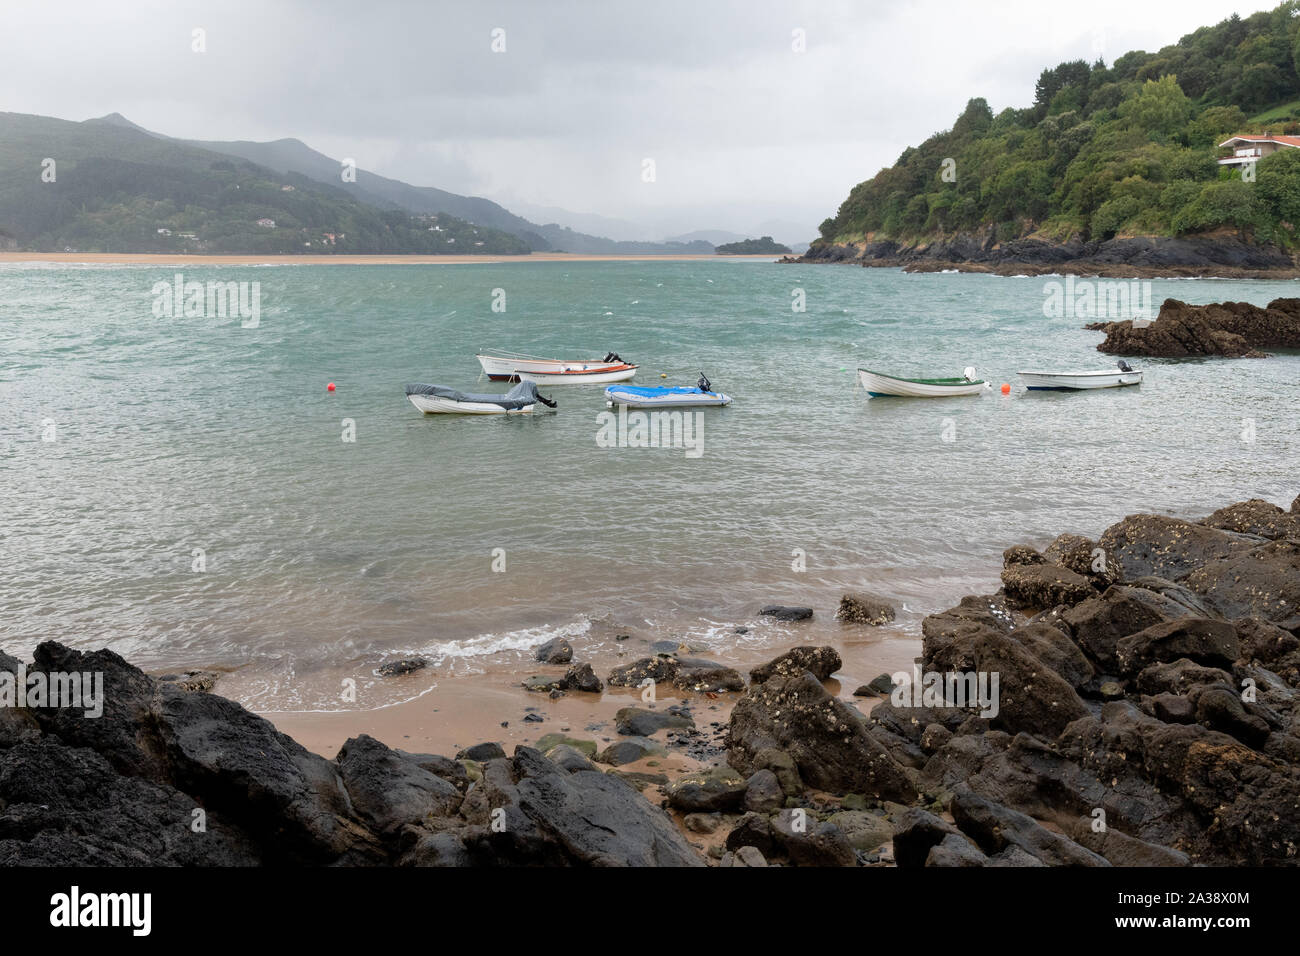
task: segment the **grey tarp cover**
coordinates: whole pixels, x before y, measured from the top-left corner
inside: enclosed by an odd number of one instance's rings
[[[429,384],[407,384],[406,395],[430,395],[462,402],[496,404],[508,410],[518,409],[537,403],[539,399],[536,384],[531,382],[521,382],[504,394],[465,393],[448,387]]]

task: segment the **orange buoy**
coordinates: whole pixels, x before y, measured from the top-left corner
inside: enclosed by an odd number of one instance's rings
[[[334,392],[336,388],[335,383],[331,382],[327,386],[327,391]]]
[[[1005,395],[1010,394],[1011,387],[1008,383],[1004,383],[1001,387],[1001,392]]]

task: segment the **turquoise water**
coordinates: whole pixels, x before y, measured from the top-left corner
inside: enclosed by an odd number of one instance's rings
[[[903,602],[899,633],[967,592],[995,588],[1002,548],[1072,530],[1094,535],[1127,512],[1151,510],[1198,516],[1229,501],[1258,495],[1286,505],[1296,495],[1298,355],[1256,360],[1148,361],[1142,388],[1076,394],[1026,393],[1015,383],[1018,368],[1107,367],[1082,319],[1043,317],[1044,280],[728,261],[183,268],[187,279],[261,282],[260,326],[214,318],[154,318],[152,286],[177,271],[152,267],[0,266],[0,571],[0,647],[24,650],[47,638],[85,647],[107,645],[143,665],[240,667],[244,697],[262,708],[310,705],[307,674],[332,664],[420,653],[470,669],[515,656],[556,631],[602,642],[629,628],[709,645],[765,639],[762,627],[734,636],[764,602],[811,603],[828,620],[843,587],[868,587]],[[639,384],[692,384],[701,368],[735,404],[703,411],[703,454],[693,459],[680,449],[599,447],[600,387],[549,389],[558,411],[525,417],[420,416],[402,396],[407,381],[492,391],[472,357],[480,346],[542,354],[616,351],[640,365]],[[940,401],[868,400],[853,380],[859,365],[906,375],[958,375],[966,365],[1014,392]],[[1295,294],[1296,282],[1154,281],[1154,300],[1255,302]],[[792,312],[792,289],[805,289],[807,312]],[[505,289],[506,312],[492,312],[493,289]],[[355,422],[356,442],[343,442],[344,418]]]

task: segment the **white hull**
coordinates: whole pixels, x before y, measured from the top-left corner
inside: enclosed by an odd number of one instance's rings
[[[477,354],[476,358],[489,378],[496,381],[519,380],[524,375],[555,375],[578,372],[597,372],[630,371],[626,377],[630,378],[637,367],[621,361],[612,362],[601,359],[552,359],[505,355]],[[608,379],[604,381],[618,381],[624,379]],[[548,379],[545,384],[556,384]]]
[[[633,408],[709,407],[730,405],[732,401],[731,397],[723,393],[712,392],[693,395],[681,394],[648,397],[611,388],[605,391],[607,406],[625,406]]]
[[[1142,384],[1143,371],[1128,371],[1105,370],[1099,371],[1065,372],[1042,372],[1022,371],[1017,373],[1029,390],[1086,390],[1129,386]]]
[[[927,398],[976,395],[986,391],[989,387],[985,381],[962,382],[951,384],[934,384],[890,377],[859,368],[859,380],[871,397],[904,397]]]
[[[508,410],[500,405],[492,403],[462,402],[437,396],[417,395],[406,396],[417,409],[426,414],[458,414],[481,415],[504,414],[527,414],[532,412],[535,406],[528,405],[518,409]]]
[[[630,380],[636,375],[637,366],[629,366],[612,370],[573,370],[550,373],[542,373],[519,370],[516,376],[521,380],[543,385],[579,385],[606,384]]]

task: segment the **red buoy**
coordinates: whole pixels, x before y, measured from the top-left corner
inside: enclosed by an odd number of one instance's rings
[[[335,383],[331,382],[327,386],[327,391],[334,392],[336,388]]]
[[[1001,387],[1001,392],[1005,395],[1010,394],[1011,388],[1010,384],[1004,383]]]

